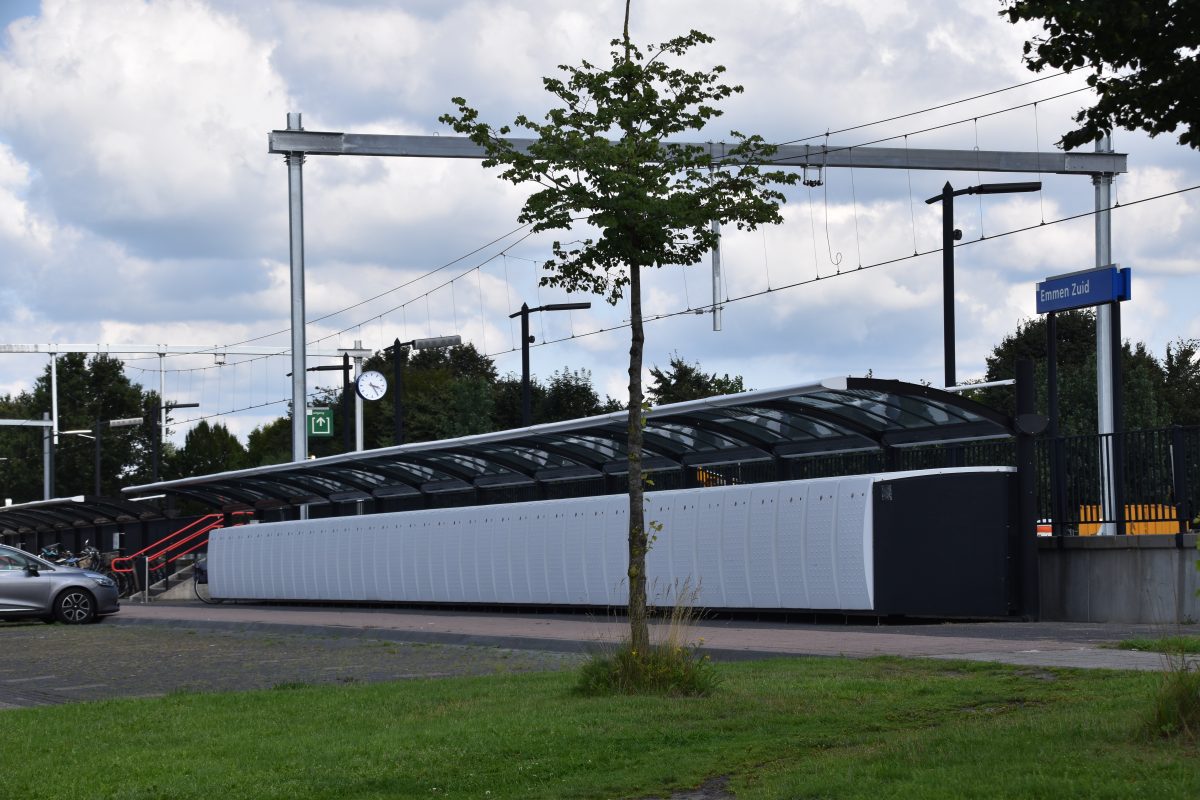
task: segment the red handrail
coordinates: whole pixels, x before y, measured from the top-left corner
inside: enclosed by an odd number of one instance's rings
[[[144,557],[149,561],[160,559],[161,563],[152,568],[156,568],[174,561],[183,555],[194,552],[207,544],[207,537],[201,541],[194,541],[215,529],[224,527],[225,514],[213,513],[199,518],[131,555],[114,558],[109,567],[113,572],[124,573],[134,572],[133,560],[139,557]],[[245,515],[251,512],[233,512],[234,517]],[[181,549],[192,543],[186,550]]]

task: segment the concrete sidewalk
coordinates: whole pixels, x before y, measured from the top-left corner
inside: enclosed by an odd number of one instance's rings
[[[692,639],[717,659],[759,658],[774,656],[837,656],[864,657],[885,655],[990,661],[1027,666],[1157,670],[1166,666],[1161,654],[1119,650],[1100,646],[1127,638],[1182,634],[1200,635],[1200,625],[1176,626],[1169,630],[1151,625],[993,622],[895,626],[823,625],[736,620],[708,620],[693,627]],[[245,604],[155,603],[144,605],[126,601],[112,621],[121,624],[182,624],[187,626],[314,633],[321,635],[365,635],[392,640],[494,646],[525,650],[582,651],[621,641],[628,627],[621,619],[581,615],[402,609],[341,608]]]

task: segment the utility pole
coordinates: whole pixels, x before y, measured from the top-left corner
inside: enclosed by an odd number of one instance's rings
[[[523,303],[520,310],[509,315],[510,319],[521,316],[522,368],[522,392],[521,423],[522,427],[528,427],[532,424],[531,419],[531,397],[530,374],[530,344],[534,341],[534,337],[529,334],[529,314],[544,311],[577,310],[591,308],[591,302],[571,303],[548,304],[533,308]]]
[[[942,202],[943,223],[942,228],[944,362],[944,388],[949,389],[956,386],[955,339],[954,272],[955,268],[954,243],[962,238],[962,233],[954,227],[954,197],[964,195],[1002,194],[1039,191],[1042,187],[1041,181],[1027,182],[982,184],[955,191],[949,182],[945,183],[941,193],[926,200],[927,204]]]
[[[1121,433],[1121,382],[1119,374],[1121,353],[1119,303],[1105,303],[1096,307],[1096,357],[1098,433],[1100,437],[1101,493],[1101,518],[1108,521],[1100,523],[1099,535],[1112,535],[1124,532],[1124,506],[1119,478],[1122,471],[1123,449],[1119,440]],[[1093,175],[1095,191],[1095,266],[1099,268],[1112,264],[1111,191],[1113,176],[1110,172]],[[1111,137],[1106,135],[1095,143],[1096,154],[1111,153]]]
[[[461,345],[461,336],[457,335],[422,338],[402,342],[397,337],[392,345],[393,382],[393,411],[394,433],[393,444],[398,446],[405,443],[405,425],[403,372],[405,365],[402,351],[406,348],[418,350],[429,349],[442,349]]]
[[[160,395],[160,404],[154,409],[153,422],[152,457],[152,474],[153,482],[158,482],[160,478],[161,449],[166,432],[166,424],[170,411],[179,408],[194,408],[199,407],[200,403],[179,403],[169,402],[163,403]]]

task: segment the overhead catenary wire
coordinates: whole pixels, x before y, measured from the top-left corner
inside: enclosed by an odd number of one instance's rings
[[[824,137],[828,143],[829,136],[863,129],[940,110],[1002,93],[1070,74],[1066,72],[1059,72],[959,99],[872,121],[795,139],[778,142],[776,147]],[[526,223],[424,274],[383,292],[309,321],[305,324],[315,324],[359,307],[420,281],[517,233],[530,226]],[[970,121],[997,115],[1080,92],[1089,91],[1092,87],[1082,87],[1028,103],[1020,104],[967,118],[856,144],[848,147],[827,148],[826,153],[871,145],[954,126]],[[196,350],[196,354],[210,353],[224,348],[248,344],[288,333],[287,328],[214,347]],[[187,355],[175,353],[168,357],[179,357]],[[141,359],[131,358],[127,362]]]
[[[419,278],[414,279],[405,283],[400,286],[390,289],[371,298],[368,298],[346,307],[330,313],[309,322],[311,324],[322,321],[346,312],[355,308],[358,308],[382,297],[399,289],[417,282],[424,278],[437,272],[457,262],[470,255],[468,254],[459,258],[425,274]],[[817,138],[823,135],[828,143],[828,137],[832,132],[833,134],[866,127],[884,122],[916,115],[928,111],[955,105],[958,103],[998,93],[1002,91],[1007,91],[1007,88],[986,93],[962,100],[938,105],[931,108],[916,112],[912,112],[872,123],[865,123],[865,124],[842,129],[839,131],[828,132],[808,138]],[[1037,111],[1036,107],[1038,102],[1045,102],[1046,98],[1042,100],[1023,104],[977,116],[970,118],[974,121],[976,128],[976,148],[978,151],[978,120],[980,116],[987,117],[992,116],[1032,105],[1034,109],[1035,117],[1035,136],[1039,138],[1038,149],[1040,153],[1040,135],[1036,130],[1036,117]],[[402,308],[406,314],[407,304],[418,301],[421,297],[425,298],[427,306],[427,320],[430,325],[430,335],[432,335],[431,318],[429,311],[429,299],[432,292],[449,284],[451,289],[452,299],[454,296],[454,291],[453,282],[469,273],[467,272],[448,281],[440,286],[430,290],[423,295],[418,296],[409,301],[395,308]],[[895,139],[901,136],[897,136],[878,139],[858,145],[854,145],[849,147],[835,148],[827,148],[829,152],[835,152],[838,150],[853,150],[853,148]],[[960,120],[954,122],[946,123],[939,125],[927,127],[918,131],[910,132],[913,133],[923,133],[964,123],[967,120]],[[224,347],[232,346],[260,340],[272,336],[286,333],[286,329],[280,331],[262,336],[244,340],[233,345],[224,345]],[[508,234],[504,237],[499,238],[490,243],[479,248],[471,252],[477,252],[498,241],[500,241],[527,226],[521,226]],[[1088,90],[1085,88],[1062,93],[1047,99],[1055,99],[1079,92]],[[562,341],[562,339],[547,340],[545,336],[544,321],[542,324],[542,344],[548,344],[554,342]],[[1009,89],[1030,84],[1056,76],[1046,76],[1012,87],[1008,87]],[[342,329],[335,335],[339,335],[355,327],[361,327],[362,323],[361,321]],[[782,288],[790,288],[795,284],[791,284],[780,287],[771,287],[768,271],[768,292]],[[919,255],[916,241],[915,230],[915,219],[914,221],[914,257]],[[476,267],[471,271],[476,271],[477,275],[477,281],[481,280],[482,275],[482,271],[481,267]],[[859,250],[859,269],[863,268],[861,253],[861,241],[858,242]],[[585,336],[595,332],[588,332],[577,334],[572,330],[571,338],[578,336]],[[856,240],[858,236],[858,227],[857,210],[855,207],[855,218]],[[214,366],[197,369],[204,370],[215,368],[219,368],[224,365],[212,365]],[[372,318],[378,320],[382,323],[383,313]],[[912,213],[911,204],[911,176],[910,179],[910,217]],[[726,299],[729,300],[727,283],[726,282],[725,291]],[[828,241],[828,230],[827,233],[827,243],[830,248],[832,254],[832,246],[831,241]],[[664,318],[666,316],[672,316],[670,315],[661,315],[650,319]],[[202,353],[211,352],[211,350],[198,350],[197,353]],[[827,215],[825,221],[827,229],[829,221]],[[868,268],[880,265],[878,264],[866,265]],[[743,299],[747,296],[737,298],[733,298],[733,301]],[[905,141],[907,149],[907,138],[908,134],[904,134]],[[454,305],[455,311],[455,315],[457,316],[456,302]],[[538,294],[540,299],[540,284],[538,287]],[[172,354],[172,357],[179,355],[181,356],[186,354]],[[765,261],[765,242],[764,240],[764,263]],[[686,302],[690,309],[690,299]],[[1044,210],[1043,213],[1043,224],[1046,224],[1044,220]],[[853,172],[850,180],[854,180]],[[894,263],[894,261],[884,262],[882,263]],[[505,268],[507,273],[507,265],[505,262]],[[485,343],[484,350],[488,349]],[[852,193],[854,193],[854,187],[852,187]],[[981,229],[982,227],[982,215],[981,217]],[[854,199],[856,206],[856,196]],[[191,372],[196,370],[187,370]],[[273,404],[278,401],[272,401]],[[810,205],[811,203],[811,195],[810,197]],[[506,277],[506,285],[507,283],[507,275]],[[511,332],[511,324],[510,326],[510,334]],[[797,141],[804,141],[802,140],[794,140]],[[1008,235],[1006,234],[998,234],[1001,235]],[[834,261],[835,265],[838,262]],[[528,237],[521,237],[523,239]],[[831,261],[833,259],[831,254]],[[818,271],[818,278],[820,277]],[[220,391],[218,386],[218,393]],[[840,269],[837,271],[840,273]],[[572,323],[572,329],[574,328]]]
[[[875,139],[846,146],[826,148],[826,154],[903,139],[907,150],[907,137],[951,127],[972,121],[977,125],[979,119],[1007,113],[1025,108],[1078,93],[1090,91],[1092,87],[1083,87],[1073,90],[962,119],[926,127],[900,134]],[[938,110],[1054,78],[1068,73],[1057,73],[988,92],[875,121],[826,132],[808,137],[786,141],[778,144],[789,144],[861,129]],[[308,321],[306,324],[312,325],[367,304],[420,281],[529,227],[524,224],[424,274],[376,295]],[[194,353],[203,354],[218,351],[222,348],[243,345],[286,334],[287,328],[211,348],[199,349]],[[784,159],[768,159],[765,163],[776,163]],[[168,356],[173,358],[188,355],[175,353]],[[341,330],[348,330],[362,323],[357,323]],[[916,248],[914,218],[914,253]],[[544,338],[544,321],[542,332]]]
[[[362,306],[419,282],[485,250],[490,247],[527,229],[531,226],[527,222],[482,245],[418,276],[377,294],[319,317],[306,321],[306,325],[312,325]],[[190,353],[170,353],[166,357],[181,357],[192,355],[210,354],[224,349],[258,342],[273,336],[279,336],[289,333],[289,329],[285,328],[270,333],[207,348],[202,348]],[[125,361],[146,360],[143,358],[132,358]],[[527,238],[530,234],[526,234],[519,242]]]
[[[404,323],[405,337],[407,340],[407,306],[424,299],[426,303],[428,335],[432,336],[432,317],[430,299],[431,295],[447,287],[452,287],[453,283],[469,275],[499,257],[505,255],[506,251],[502,251],[486,259],[482,262],[419,295],[413,297],[401,304],[387,309],[365,320],[359,320],[344,328],[324,334],[306,342],[310,347],[335,337],[396,311],[404,311]],[[220,369],[227,364],[214,364],[203,367],[183,368],[165,371],[194,372],[202,372],[213,369]],[[130,368],[145,372],[153,372],[157,373],[157,369],[143,368],[129,365],[128,362],[140,359],[129,359],[125,362]],[[211,351],[198,351],[191,353],[173,354],[177,356],[211,355]],[[506,249],[517,246],[534,234],[528,232]],[[253,356],[251,360],[269,358],[274,356]]]
[[[895,257],[860,266],[856,269],[843,272],[836,276],[802,279],[789,284],[753,291],[737,296],[726,296],[722,304],[730,304],[816,283],[836,277],[844,278],[871,269],[909,261],[942,251],[940,247],[912,254]],[[1049,226],[1092,217],[1101,212],[1092,210],[993,234],[989,237],[964,241],[955,245],[955,249],[982,243],[986,241],[1036,230]],[[1165,192],[1124,203],[1120,208],[1124,208],[1190,192],[1200,190],[1200,184]],[[662,313],[645,317],[643,322],[648,323],[694,313],[698,311],[711,311],[712,306],[710,302],[694,308]],[[570,338],[580,338],[602,334],[629,327],[629,321],[577,334]],[[565,338],[544,340],[532,346],[536,347],[546,346],[567,340]],[[493,357],[506,354],[513,351],[496,351],[486,355]],[[1109,211],[1117,211],[1119,207],[1115,206]]]
[[[1044,103],[1084,92],[1092,91],[1092,87],[1085,86],[1065,92],[997,110],[939,124],[860,142],[832,147],[821,151],[822,155],[849,151],[854,148],[860,148],[907,139],[909,137],[954,127],[974,120],[987,118],[1028,108],[1037,103]],[[791,160],[790,156],[763,159],[760,163],[765,165],[778,164]],[[734,157],[723,157],[715,160],[719,163],[738,163]]]
[[[857,269],[830,275],[797,280],[791,283],[750,292],[730,297],[727,290],[721,304],[725,305],[753,299],[777,292],[809,285],[836,277],[847,277],[863,271],[909,261],[939,252],[941,248],[932,248],[925,251],[860,265]],[[968,247],[985,241],[1024,233],[1051,225],[1060,224],[1094,216],[1098,212],[1092,210],[993,234],[989,237],[969,240],[956,244],[955,248]],[[578,333],[572,328],[570,335],[552,339],[542,338],[531,346],[543,347],[574,339],[588,337],[611,332],[629,327],[629,321]],[[217,411],[180,421],[178,425],[190,424],[218,417],[290,402],[290,398],[282,398],[277,400]],[[1121,207],[1113,206],[1113,211],[1186,193],[1200,189],[1199,184],[1125,202]],[[713,304],[701,304],[696,307],[683,309],[647,316],[643,322],[650,323],[711,309]],[[520,348],[485,353],[490,358],[514,352]],[[310,398],[319,395],[318,391],[307,393]]]
[[[824,137],[828,140],[829,135],[836,135],[892,122],[907,118],[924,114],[992,96],[1069,74],[1064,71],[1043,76],[998,89],[916,110],[869,122],[855,125],[810,136],[774,143],[778,146],[790,145]]]

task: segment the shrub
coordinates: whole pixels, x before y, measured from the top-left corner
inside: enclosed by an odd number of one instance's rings
[[[1200,669],[1190,664],[1181,656],[1172,657],[1170,668],[1164,672],[1162,684],[1156,697],[1148,727],[1150,735],[1166,737],[1178,737],[1193,741],[1200,740]]]
[[[622,694],[657,694],[671,696],[707,696],[718,687],[721,679],[709,656],[700,652],[701,639],[694,643],[690,641],[691,628],[703,613],[696,608],[695,602],[699,595],[699,586],[692,587],[690,579],[675,583],[667,592],[667,597],[675,596],[671,605],[658,605],[652,611],[657,621],[651,632],[652,642],[648,652],[636,652],[627,639],[613,649],[595,653],[582,667],[576,692],[587,695]]]

